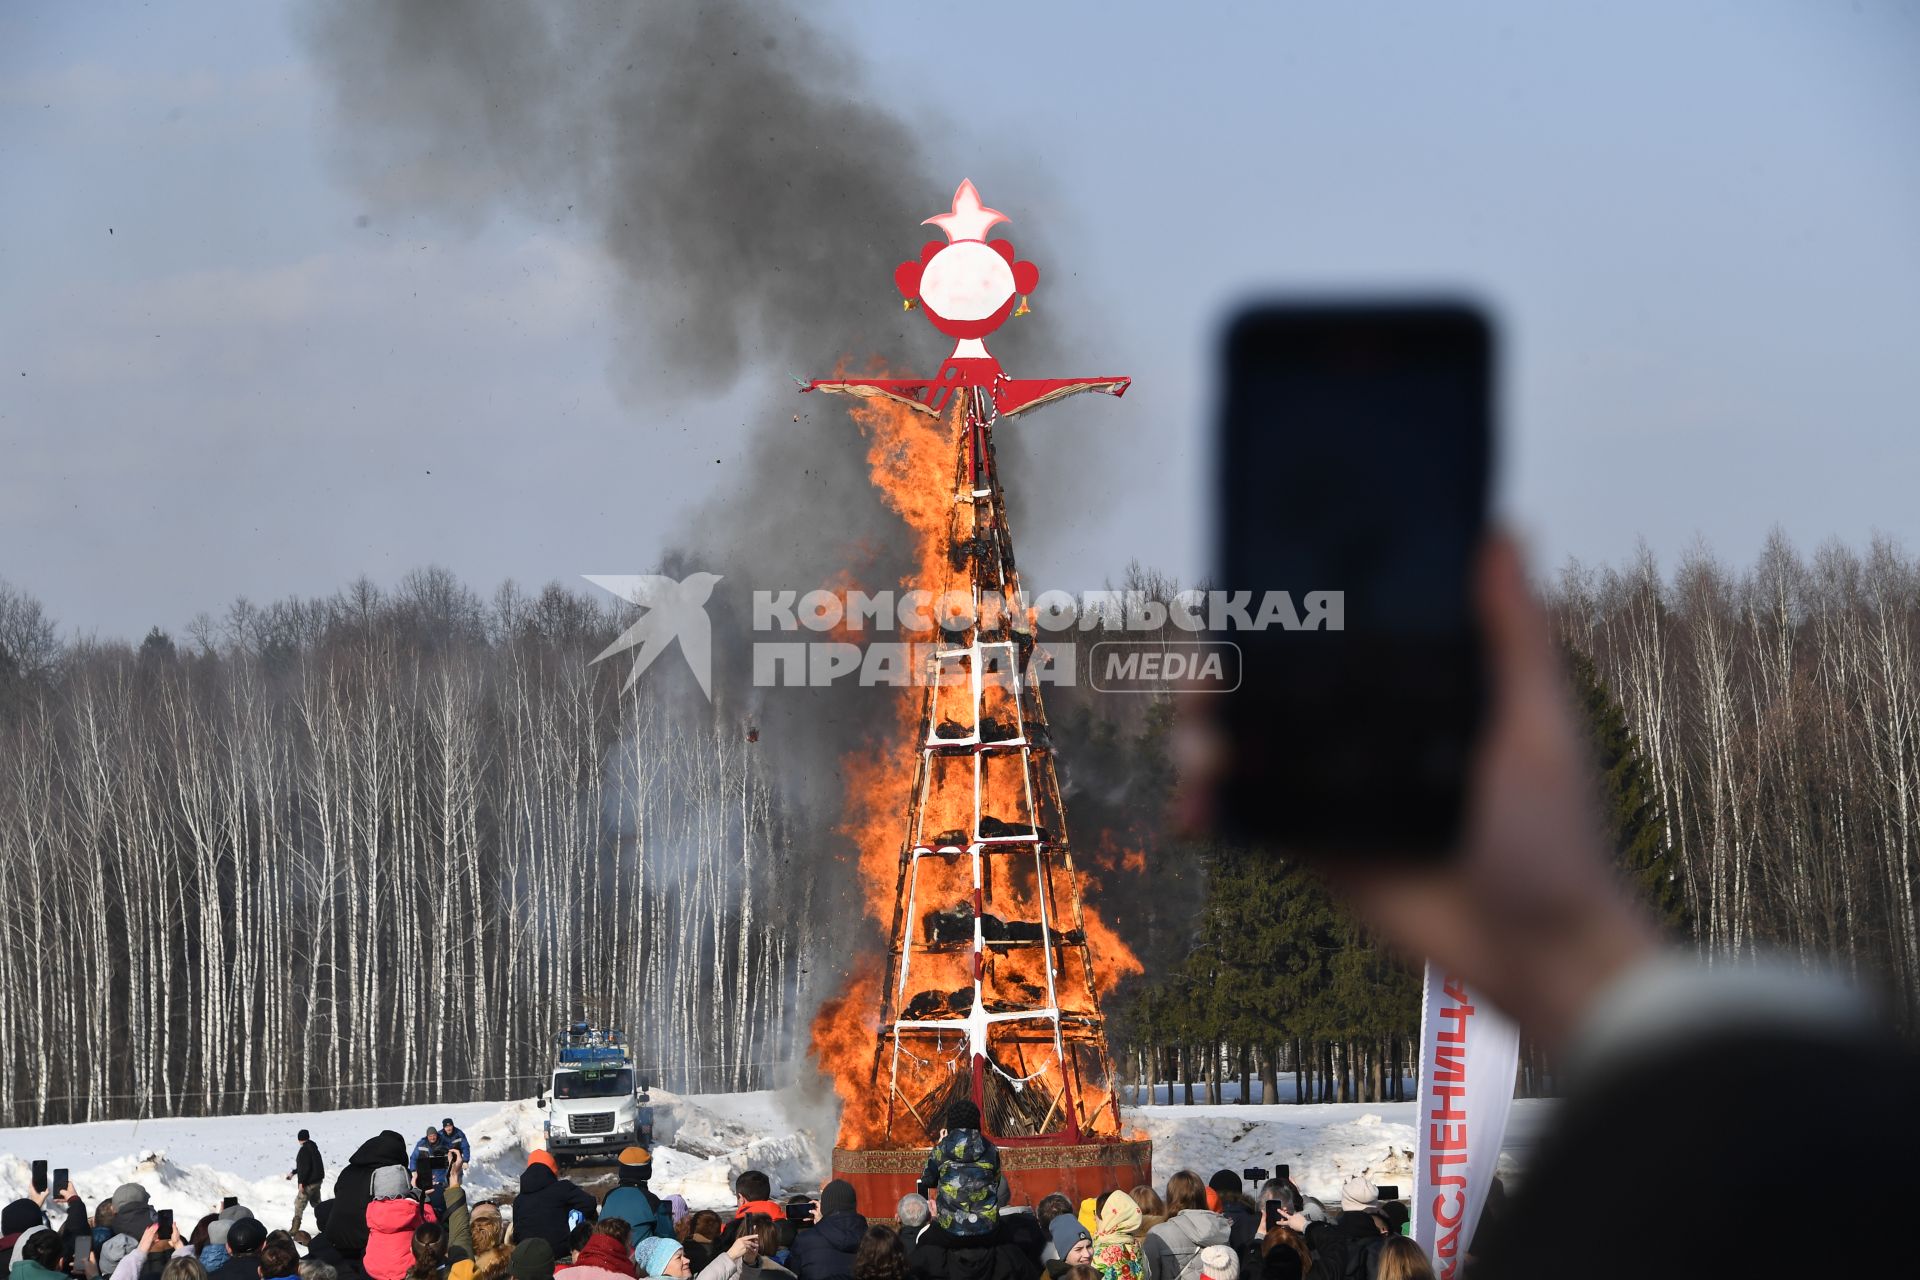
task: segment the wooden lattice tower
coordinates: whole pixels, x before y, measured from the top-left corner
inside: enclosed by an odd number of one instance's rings
[[[1079,391],[1124,394],[1127,378],[1011,379],[982,342],[1037,284],[1037,268],[1017,260],[1010,242],[983,238],[1004,216],[981,205],[971,182],[961,184],[951,213],[930,220],[949,235],[895,271],[898,287],[957,346],[933,379],[819,380],[806,388],[889,399],[949,424],[957,452],[944,584],[924,584],[940,593],[961,592],[974,605],[963,630],[942,629],[930,655],[903,841],[873,1087],[887,1094],[887,1139],[916,1145],[934,1130],[946,1102],[969,1095],[981,1106],[990,1134],[1013,1143],[1075,1143],[1118,1134],[1117,1102],[1051,738],[1035,673],[1036,640],[1016,566],[992,435],[997,423]]]

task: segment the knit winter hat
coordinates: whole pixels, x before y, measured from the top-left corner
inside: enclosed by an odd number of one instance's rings
[[[618,1163],[623,1166],[651,1166],[651,1154],[647,1149],[636,1145],[625,1147],[619,1154]]]
[[[1081,1240],[1091,1238],[1085,1226],[1070,1214],[1059,1214],[1052,1219],[1048,1228],[1053,1246],[1060,1260],[1065,1261],[1073,1247]]]
[[[230,1223],[246,1218],[251,1218],[256,1216],[251,1209],[245,1206],[236,1204],[222,1209],[218,1215],[218,1219]]]
[[[529,1167],[536,1165],[542,1165],[551,1171],[557,1174],[558,1170],[557,1162],[551,1153],[544,1149],[532,1151],[528,1159]]]
[[[310,1140],[310,1135],[308,1129],[300,1129],[297,1134],[297,1141],[304,1143]]]
[[[0,1235],[15,1236],[33,1227],[44,1223],[44,1215],[39,1205],[31,1199],[22,1198],[8,1203],[0,1213]]]
[[[208,1243],[223,1247],[227,1245],[230,1232],[233,1225],[233,1220],[222,1218],[217,1218],[208,1225]]]
[[[553,1280],[555,1258],[553,1250],[547,1239],[537,1237],[517,1244],[513,1251],[509,1268],[511,1275],[517,1280]]]
[[[1342,1191],[1341,1207],[1343,1212],[1362,1211],[1378,1206],[1378,1192],[1375,1186],[1363,1176],[1355,1175],[1347,1180]]]
[[[126,1183],[118,1187],[113,1194],[113,1204],[116,1212],[125,1210],[136,1205],[146,1205],[150,1203],[149,1193],[145,1187],[136,1183]]]
[[[1200,1250],[1199,1255],[1202,1267],[1202,1280],[1239,1280],[1240,1270],[1238,1255],[1226,1245],[1210,1245]]]
[[[676,1254],[684,1251],[680,1241],[671,1237],[651,1236],[638,1243],[634,1250],[634,1260],[644,1275],[651,1277],[662,1276]]]
[[[854,1186],[845,1180],[836,1178],[831,1181],[823,1188],[820,1198],[820,1210],[822,1217],[837,1213],[857,1213],[857,1196]]]
[[[671,1207],[672,1217],[676,1226],[686,1219],[691,1211],[684,1197],[678,1194],[674,1194],[667,1197],[667,1202]]]
[[[1212,1175],[1208,1184],[1210,1189],[1222,1195],[1231,1194],[1238,1195],[1244,1193],[1244,1185],[1241,1177],[1229,1169],[1221,1169]]]
[[[409,1195],[409,1173],[403,1165],[386,1165],[376,1169],[372,1175],[369,1194],[372,1200],[396,1199]]]

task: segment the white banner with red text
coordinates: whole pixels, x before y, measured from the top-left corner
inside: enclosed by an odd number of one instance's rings
[[[1464,1261],[1495,1173],[1513,1097],[1520,1034],[1514,1021],[1480,998],[1459,979],[1428,965],[1424,979],[1417,1145],[1411,1222],[1413,1237],[1433,1261],[1439,1280],[1453,1280]]]

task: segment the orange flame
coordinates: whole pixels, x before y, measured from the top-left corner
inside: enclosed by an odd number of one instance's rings
[[[972,504],[957,502],[954,465],[962,422],[959,410],[935,420],[894,402],[876,398],[855,402],[850,413],[866,441],[870,478],[886,506],[900,516],[911,539],[912,568],[899,587],[939,592],[953,584],[948,538],[972,536]],[[910,749],[921,729],[924,689],[910,686],[896,691],[896,714],[879,738],[841,761],[847,786],[840,832],[854,847],[866,914],[883,929],[894,927],[901,851],[917,759]],[[821,1069],[831,1075],[843,1105],[838,1145],[858,1149],[885,1143],[888,1084],[875,1078],[883,995],[882,956],[861,956],[841,994],[823,1004],[812,1026],[812,1050]],[[1089,906],[1081,910],[1097,992],[1107,992],[1120,977],[1142,971],[1135,953]],[[1034,823],[1019,770],[986,771],[982,807],[1007,820]],[[920,894],[935,908],[950,905],[970,891],[970,878],[957,864],[950,875],[931,865],[922,871]],[[1079,1101],[1082,1114],[1103,1133],[1119,1131],[1110,1094],[1088,1083]],[[1035,956],[1018,959],[1011,955],[996,959],[995,988],[1044,978],[1044,964]],[[943,957],[915,957],[915,988],[933,991],[941,978],[961,979]],[[1057,883],[1046,897],[1047,916],[1061,930],[1071,929],[1069,889]],[[1037,908],[1038,887],[1005,886],[1001,899]],[[938,795],[930,795],[926,834],[964,822],[942,820]],[[932,630],[910,633],[902,619],[902,640],[933,640]],[[831,588],[843,593],[855,585],[850,573],[837,576]],[[899,926],[911,932],[919,923],[902,919]]]

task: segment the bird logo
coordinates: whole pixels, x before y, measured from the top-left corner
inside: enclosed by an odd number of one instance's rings
[[[582,575],[590,582],[645,610],[641,617],[591,661],[595,663],[638,645],[639,649],[621,692],[630,691],[639,677],[676,638],[701,691],[710,701],[711,627],[705,606],[722,575],[697,571],[678,582],[663,575]]]

